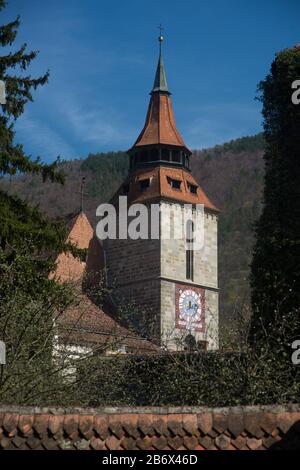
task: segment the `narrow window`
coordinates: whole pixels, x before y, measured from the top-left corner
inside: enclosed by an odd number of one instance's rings
[[[197,186],[190,183],[188,183],[188,185],[189,189],[192,194],[197,194]]]
[[[169,161],[170,158],[169,149],[165,148],[164,147],[161,151],[161,159],[165,161]]]
[[[192,220],[188,220],[186,226],[186,278],[189,280],[193,281],[194,279],[194,254],[193,245],[194,233],[193,235],[194,229],[194,225]]]

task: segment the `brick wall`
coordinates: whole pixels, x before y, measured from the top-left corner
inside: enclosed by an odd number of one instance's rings
[[[132,450],[247,450],[300,449],[300,405],[289,405],[287,406],[241,407],[212,409],[191,407],[177,408],[158,408],[154,407],[144,408],[62,409],[21,407],[0,407],[0,449],[40,449],[55,450],[59,449]]]

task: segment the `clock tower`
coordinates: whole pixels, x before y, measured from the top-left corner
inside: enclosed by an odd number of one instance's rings
[[[108,283],[117,290],[119,301],[130,306],[130,321],[141,333],[153,338],[164,348],[170,350],[179,350],[196,346],[207,349],[218,349],[218,281],[217,236],[218,210],[206,195],[192,175],[190,164],[191,154],[176,127],[166,76],[162,52],[163,36],[159,35],[159,58],[144,127],[133,145],[129,150],[130,167],[128,176],[111,200],[117,209],[120,196],[125,196],[129,209],[138,204],[147,207],[149,215],[148,236],[107,239],[104,243]],[[153,230],[153,206],[159,209],[158,230]],[[201,223],[195,224],[195,215],[201,207]],[[183,224],[184,228],[180,236],[173,236]],[[201,243],[194,244],[195,236],[200,234]],[[167,224],[170,228],[169,236],[163,236]],[[186,208],[188,208],[190,216],[186,219]]]

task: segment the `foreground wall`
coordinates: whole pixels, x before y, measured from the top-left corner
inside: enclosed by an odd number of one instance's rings
[[[220,408],[216,409],[190,407],[180,408],[160,408],[156,407],[142,408],[65,409],[14,407],[0,407],[0,449],[42,449],[56,450],[60,449],[131,450],[247,450],[300,449],[300,405],[290,405],[288,406],[251,407]]]

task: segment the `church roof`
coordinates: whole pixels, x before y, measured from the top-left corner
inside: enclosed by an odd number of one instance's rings
[[[167,94],[163,94],[156,92],[151,95],[146,118],[145,124],[133,147],[138,147],[146,145],[151,145],[162,144],[183,147],[187,148],[179,132],[176,127],[170,96]]]
[[[50,275],[54,277],[62,282],[75,281],[82,277],[86,267],[86,263],[78,258],[76,258],[70,253],[63,253],[58,254],[56,261],[56,271]],[[94,234],[93,229],[84,212],[75,215],[69,222],[69,233],[66,241],[72,243],[81,249],[88,249],[90,243]]]
[[[165,69],[162,54],[162,36],[159,37],[160,45],[160,50],[158,63],[153,87],[147,113],[145,124],[141,132],[131,150],[136,147],[147,145],[153,145],[162,144],[174,146],[183,147],[190,153],[185,144],[179,132],[176,127],[169,90],[167,85]]]
[[[70,231],[66,241],[74,243],[79,248],[88,250],[86,261],[82,261],[69,253],[60,253],[56,260],[56,271],[49,276],[60,282],[73,282],[76,289],[76,305],[71,307],[61,314],[56,319],[60,332],[59,336],[61,341],[71,344],[91,347],[94,350],[105,353],[120,345],[124,345],[127,351],[136,353],[143,352],[149,353],[159,351],[159,347],[118,323],[106,312],[92,301],[82,288],[82,282],[84,275],[88,276],[85,284],[93,290],[93,284],[98,283],[105,267],[103,249],[101,243],[96,237],[92,227],[85,213],[81,212],[72,217],[68,224]]]
[[[190,172],[183,168],[175,168],[164,166],[160,166],[147,169],[141,169],[128,176],[128,178],[119,189],[112,199],[112,203],[116,202],[118,197],[124,194],[123,187],[129,185],[128,200],[128,204],[139,203],[144,203],[157,200],[166,199],[178,202],[193,204],[203,204],[206,209],[215,212],[219,212],[218,208],[211,202]],[[146,188],[140,184],[145,180],[149,180],[149,186]],[[172,184],[174,180],[179,182],[180,189],[176,188]]]
[[[83,345],[91,347],[94,350],[104,353],[110,352],[120,346],[125,345],[126,352],[135,353],[153,353],[161,350],[158,346],[127,328],[123,327],[102,309],[91,301],[88,296],[83,294],[79,299],[78,305],[69,309],[60,316],[58,322],[61,328],[61,339],[69,344]]]

